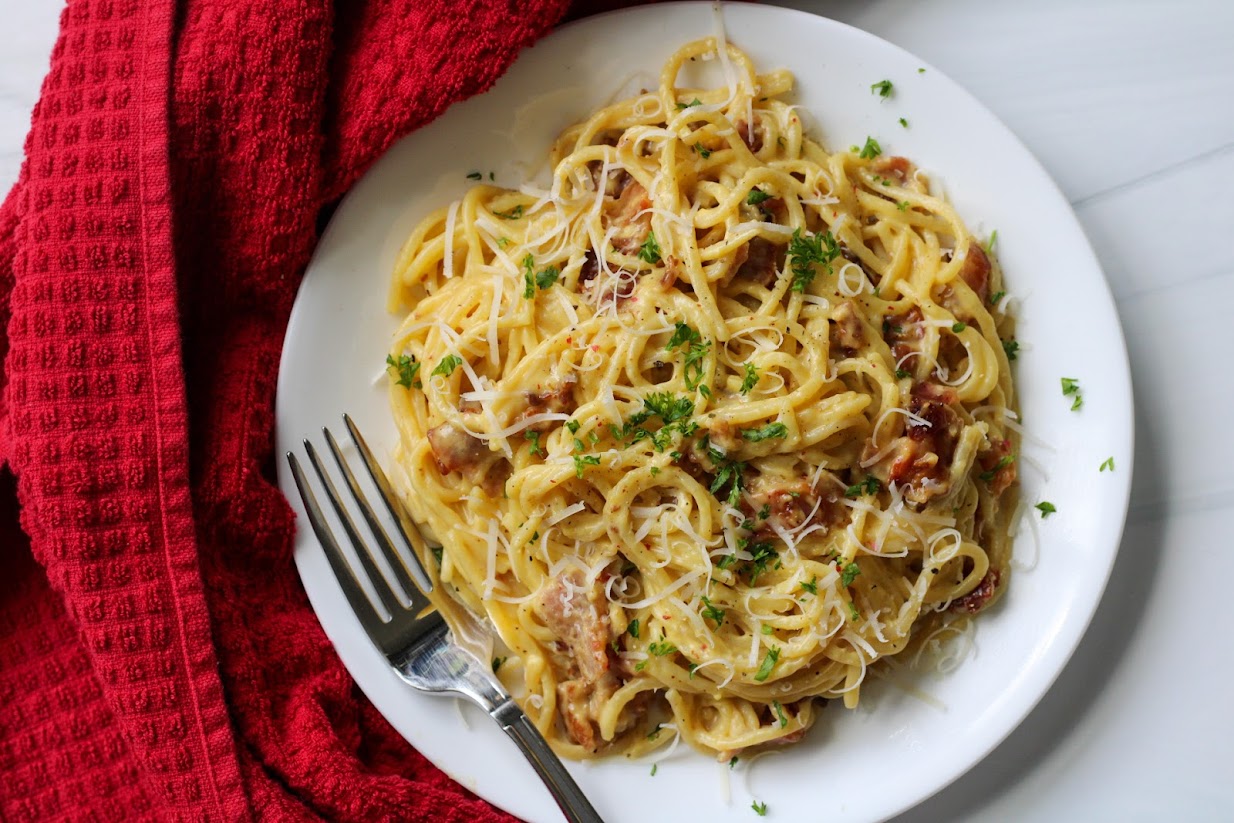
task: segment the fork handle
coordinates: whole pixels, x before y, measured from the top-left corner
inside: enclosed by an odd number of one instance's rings
[[[544,782],[569,823],[603,823],[603,819],[597,813],[558,757],[551,749],[536,727],[512,699],[508,698],[489,712],[516,744]]]

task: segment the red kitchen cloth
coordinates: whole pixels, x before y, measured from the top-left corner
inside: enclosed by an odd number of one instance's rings
[[[34,117],[20,179],[0,210],[0,768],[0,818],[7,821],[184,819],[486,821],[509,819],[444,776],[402,740],[359,693],[319,628],[291,564],[293,517],[272,481],[274,385],[285,323],[323,213],[394,140],[440,114],[450,103],[488,88],[519,53],[568,13],[566,0],[70,0]]]

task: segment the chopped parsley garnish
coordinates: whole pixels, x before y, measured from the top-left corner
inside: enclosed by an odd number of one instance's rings
[[[897,209],[901,211],[905,211],[909,208],[910,204],[908,201],[901,201],[896,204],[897,205]]]
[[[578,452],[582,452],[585,451],[585,445],[582,440],[576,437],[577,438],[573,438],[574,450]]]
[[[650,474],[654,477],[658,475],[661,471],[658,466],[652,466],[649,470]]]
[[[709,158],[712,152],[711,150],[706,148],[700,143],[697,143],[691,148],[698,153],[705,159]]]
[[[1017,359],[1019,347],[1018,341],[1012,340],[1006,340],[1001,342],[1005,352],[1005,353],[1009,361],[1013,361]]]
[[[756,366],[751,362],[744,363],[744,377],[740,389],[741,394],[746,395],[756,386],[760,378]]]
[[[683,110],[687,108],[696,106],[701,105],[701,99],[696,98],[688,103],[678,102],[675,107],[679,110]]]
[[[474,171],[466,175],[467,179],[474,180],[482,180],[483,176],[481,172],[477,171]]]
[[[856,577],[861,574],[860,567],[854,562],[849,562],[843,569],[841,573],[841,584],[846,587],[851,586]]]
[[[788,255],[791,260],[791,268],[793,272],[793,279],[791,290],[799,293],[804,292],[813,280],[815,273],[813,269],[814,264],[826,265],[830,273],[830,263],[840,255],[840,248],[829,230],[819,234],[810,234],[802,235],[800,228],[794,230],[788,248]]]
[[[649,231],[646,239],[641,246],[637,255],[638,258],[650,264],[655,264],[661,262],[661,249],[656,239],[653,231]]]
[[[769,504],[764,504],[760,509],[756,516],[760,519],[765,520],[769,518],[771,511]]]
[[[987,241],[984,245],[985,251],[988,253],[992,253],[997,241],[998,233],[997,228],[991,232],[991,233]]]
[[[777,569],[779,565],[779,554],[770,542],[760,542],[747,546],[753,557],[749,564],[749,577],[750,585],[753,585],[758,576],[762,574],[774,559]]]
[[[854,602],[848,600],[847,605],[849,611],[850,619],[854,622],[858,622],[861,616],[858,608]]]
[[[788,723],[788,719],[781,705],[778,701],[773,701],[773,706],[778,717],[780,726],[781,728],[785,728]]]
[[[747,440],[753,442],[759,442],[768,439],[786,437],[788,431],[786,425],[782,423],[777,422],[753,429],[741,429],[742,437]]]
[[[537,431],[529,431],[524,431],[524,439],[530,441],[532,445],[530,452],[532,456],[542,455],[546,453],[539,443],[540,439],[541,433]]]
[[[1113,455],[1104,461],[1099,468],[1099,472],[1103,472],[1108,470],[1113,472],[1115,468],[1114,459]]]
[[[413,356],[401,355],[396,359],[388,354],[386,361],[388,368],[396,370],[397,376],[396,384],[408,388],[422,388],[422,384],[417,378],[421,363],[417,362]]]
[[[653,778],[656,774],[658,769],[658,764],[653,764],[650,771],[650,774]]]
[[[916,71],[920,74],[926,73],[926,69],[923,67],[919,67]]]
[[[779,659],[780,651],[780,647],[772,647],[766,654],[754,678],[758,682],[763,682],[767,680]]]
[[[726,501],[730,506],[736,506],[740,498],[740,494],[744,487],[743,473],[746,465],[742,462],[724,459],[719,453],[712,450],[711,456],[718,464],[717,472],[709,489],[718,499]],[[729,487],[728,494],[723,497],[719,494],[725,486]]]
[[[501,219],[510,220],[518,219],[522,217],[525,209],[524,205],[520,204],[507,211],[494,211],[493,214]]]
[[[761,634],[767,636],[771,636],[774,632],[774,627],[769,624],[763,624],[760,629]]]
[[[687,388],[691,390],[698,389],[702,379],[704,368],[704,360],[711,346],[711,341],[703,342],[701,335],[686,323],[678,322],[674,333],[666,345],[666,350],[671,351],[680,347],[684,349],[685,356],[684,367],[684,377]],[[704,395],[709,395],[709,387]]]
[[[572,435],[577,433],[581,427],[581,423],[577,420],[573,419],[566,421],[565,425]]]
[[[860,159],[872,159],[878,156],[882,153],[881,145],[872,137],[868,137],[859,154]]]
[[[967,324],[962,321],[957,321],[952,325],[951,329],[954,333],[958,333],[962,332],[967,328]]]
[[[751,808],[760,816],[766,816],[768,808],[766,802],[753,801]]]
[[[800,585],[802,589],[811,594],[817,596],[818,592],[817,575],[813,575],[809,582],[802,582]]]
[[[733,769],[739,761],[739,757],[733,756],[729,762],[730,769]]]
[[[630,622],[627,628],[627,632],[633,637],[639,639],[640,629],[639,619],[636,618]]]
[[[535,277],[535,281],[537,286],[541,291],[549,288],[557,282],[560,272],[556,266],[551,266],[538,273]]]
[[[574,455],[573,460],[576,476],[581,479],[584,475],[585,467],[599,465],[600,461],[600,457],[593,455]]]
[[[752,206],[760,204],[772,197],[772,195],[757,188],[752,188],[748,194],[746,201],[747,204]]]
[[[656,656],[666,656],[674,653],[678,650],[676,646],[666,641],[664,642],[654,642],[648,645],[648,652]]]
[[[1004,455],[991,470],[980,472],[979,477],[982,481],[989,483],[994,480],[997,474],[1004,468],[1012,464],[1015,460],[1015,455]]]
[[[1042,501],[1034,507],[1041,512],[1042,519],[1057,511],[1056,507],[1051,503],[1047,501]]]
[[[1078,410],[1082,407],[1082,397],[1080,393],[1079,380],[1065,377],[1061,379],[1062,392],[1064,396],[1073,396],[1074,399],[1071,408],[1072,412]]]
[[[893,83],[889,80],[884,79],[871,85],[871,89],[872,93],[877,93],[882,98],[886,99],[892,94],[893,88]]]
[[[726,615],[726,611],[715,607],[707,597],[703,596],[701,599],[705,607],[702,613],[703,618],[713,620],[718,628],[722,626]]]
[[[901,117],[899,120],[900,125],[905,128],[908,128],[909,124],[906,118]]]
[[[443,375],[447,377],[451,375],[454,371],[463,361],[461,357],[453,354],[449,354],[443,358],[433,370],[431,376]]]
[[[503,236],[498,238],[497,242],[498,248],[504,248],[508,246],[512,241],[508,238]]]
[[[912,376],[912,372],[909,370],[900,368],[895,371],[895,378],[900,379],[908,378]]]
[[[1002,298],[1006,295],[1006,292],[1002,290],[999,291],[990,296],[989,301],[990,305],[997,305]]]
[[[848,486],[845,491],[845,496],[849,498],[855,498],[867,495],[877,494],[881,487],[881,484],[877,477],[869,474],[864,480],[852,485]]]

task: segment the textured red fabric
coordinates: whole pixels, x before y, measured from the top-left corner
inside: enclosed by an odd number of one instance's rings
[[[438,772],[403,741],[362,697],[319,629],[291,563],[291,511],[271,481],[274,384],[284,326],[323,211],[396,139],[441,113],[452,102],[488,88],[521,50],[563,18],[569,0],[71,0],[28,137],[22,176],[0,211],[0,759],[0,820],[287,819],[489,821],[508,819]]]

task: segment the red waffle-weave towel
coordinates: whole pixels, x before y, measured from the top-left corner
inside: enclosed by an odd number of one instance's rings
[[[567,0],[70,0],[34,119],[21,178],[0,211],[0,357],[0,571],[0,818],[9,821],[183,819],[493,821],[507,818],[453,783],[407,746],[362,697],[321,633],[291,565],[291,512],[271,481],[274,380],[286,318],[324,211],[392,141],[441,113],[449,103],[489,87],[517,54],[566,14]]]

